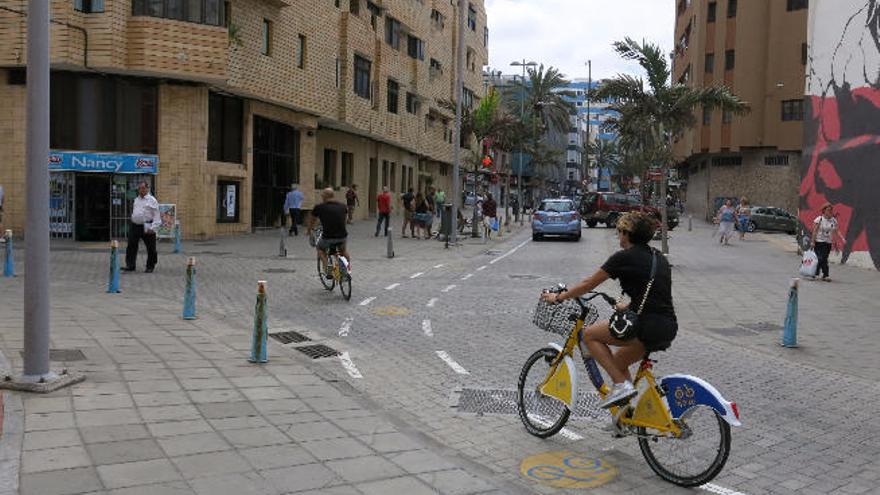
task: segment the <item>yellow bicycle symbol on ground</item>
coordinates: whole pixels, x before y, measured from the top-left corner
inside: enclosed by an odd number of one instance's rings
[[[618,474],[618,469],[601,459],[588,458],[570,451],[554,451],[531,456],[523,460],[521,464],[521,473],[531,480],[543,484],[561,488],[589,488],[599,486],[613,480]]]

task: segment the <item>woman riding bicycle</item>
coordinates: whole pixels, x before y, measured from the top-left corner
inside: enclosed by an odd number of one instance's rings
[[[605,370],[613,381],[613,389],[599,406],[605,408],[624,403],[636,395],[637,391],[633,386],[629,366],[639,361],[649,352],[668,349],[677,332],[677,322],[672,299],[670,266],[664,256],[657,255],[655,278],[638,320],[635,338],[628,340],[620,340],[610,336],[608,320],[599,321],[585,328],[581,338],[592,356]],[[542,294],[542,298],[550,304],[581,296],[594,289],[610,278],[619,280],[623,291],[637,307],[642,301],[650,278],[654,250],[647,245],[653,237],[656,227],[656,220],[648,214],[637,212],[629,212],[620,217],[616,224],[621,250],[612,255],[595,273],[565,292]],[[613,354],[608,346],[614,346],[620,348]],[[618,304],[618,309],[623,309],[626,305]]]

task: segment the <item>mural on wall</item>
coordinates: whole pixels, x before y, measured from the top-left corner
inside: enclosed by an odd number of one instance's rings
[[[841,262],[880,269],[880,0],[811,0],[809,7],[809,24],[808,35],[809,55],[804,118],[804,140],[799,218],[805,226],[811,227],[825,201],[832,203],[846,242],[844,246],[836,246],[841,252]]]

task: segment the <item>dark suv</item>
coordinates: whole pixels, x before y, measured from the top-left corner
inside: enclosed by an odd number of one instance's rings
[[[594,227],[599,223],[603,223],[607,228],[616,226],[617,219],[624,213],[630,211],[642,211],[650,213],[660,220],[661,214],[658,208],[643,203],[639,196],[610,192],[589,192],[583,196],[580,209],[582,217],[589,227]],[[677,226],[679,221],[677,213],[673,208],[667,208],[667,227],[670,231]]]

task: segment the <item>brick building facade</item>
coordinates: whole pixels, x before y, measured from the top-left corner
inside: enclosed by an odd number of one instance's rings
[[[438,101],[453,98],[458,12],[449,1],[436,0],[51,0],[52,126],[51,151],[68,153],[78,165],[57,159],[51,174],[52,235],[88,241],[123,236],[127,211],[137,180],[148,179],[161,203],[175,204],[185,238],[201,239],[275,226],[280,222],[283,196],[290,183],[298,183],[306,195],[304,208],[311,208],[317,198],[317,189],[332,185],[342,197],[350,184],[358,183],[361,203],[357,218],[372,214],[375,194],[386,184],[396,194],[409,187],[422,190],[429,184],[451,191],[453,117]],[[21,231],[24,224],[24,188],[26,2],[0,0],[0,98],[6,109],[0,116],[0,182],[6,189],[5,227]],[[483,1],[474,0],[466,4],[464,98],[474,102],[483,91],[481,72],[487,61],[488,32]],[[125,161],[159,163],[156,174],[105,165]]]

